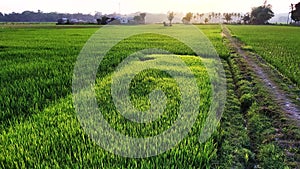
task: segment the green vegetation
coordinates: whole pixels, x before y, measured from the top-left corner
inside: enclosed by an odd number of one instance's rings
[[[299,139],[299,133],[295,126],[292,124],[291,119],[286,118],[286,112],[282,112],[280,107],[275,102],[275,98],[271,96],[265,85],[261,84],[261,79],[255,75],[255,72],[252,72],[250,66],[245,59],[246,58],[240,56],[233,51],[231,57],[229,57],[227,62],[231,68],[231,74],[233,74],[233,83],[235,84],[236,94],[238,96],[241,103],[241,112],[243,115],[243,119],[246,133],[250,139],[247,148],[253,156],[248,156],[248,167],[253,168],[257,167],[266,168],[294,168],[299,165],[297,158],[300,149],[294,149],[293,142]],[[287,143],[282,144],[283,140]],[[227,117],[225,113],[223,117]]]
[[[116,155],[105,150],[92,141],[84,131],[76,117],[72,97],[72,79],[74,66],[81,49],[89,38],[98,29],[89,27],[59,27],[46,25],[47,27],[36,27],[4,26],[0,31],[0,68],[0,168],[45,168],[49,167],[64,168],[252,168],[256,167],[267,168],[283,168],[287,166],[287,160],[283,148],[279,146],[275,140],[277,132],[275,123],[280,123],[279,115],[275,113],[277,108],[269,97],[264,97],[265,93],[243,62],[242,58],[233,53],[228,44],[226,38],[222,37],[222,30],[220,25],[201,25],[197,26],[209,38],[222,59],[227,79],[227,100],[225,110],[218,128],[206,142],[201,144],[198,139],[211,102],[211,83],[203,63],[211,62],[210,58],[200,59],[194,55],[193,51],[181,42],[168,36],[149,33],[133,36],[123,40],[111,49],[101,63],[98,70],[95,89],[98,103],[104,117],[114,129],[125,135],[135,137],[150,137],[161,133],[171,126],[177,117],[181,100],[179,88],[175,81],[168,73],[155,69],[148,69],[138,73],[130,83],[130,95],[132,103],[138,110],[145,111],[151,107],[148,95],[154,90],[160,89],[165,92],[167,107],[159,119],[148,123],[137,123],[130,121],[122,116],[115,106],[110,92],[114,72],[119,63],[129,55],[145,48],[161,48],[168,51],[181,58],[194,74],[199,89],[200,101],[199,115],[189,135],[172,149],[158,156],[138,159],[126,158]],[[241,39],[247,43],[245,49],[257,52],[267,59],[276,67],[289,70],[297,70],[295,76],[288,77],[298,82],[296,76],[300,74],[297,68],[297,46],[293,46],[297,41],[297,37],[291,36],[287,41],[294,42],[287,47],[288,42],[282,42],[277,31],[281,29],[287,30],[291,33],[298,32],[292,27],[274,27],[230,26],[229,28]],[[175,65],[169,54],[147,54],[129,64],[134,65],[141,63],[150,63],[161,59],[166,67]],[[297,129],[291,129],[285,126],[285,132],[297,135]],[[274,32],[267,35],[260,34],[262,28]],[[177,26],[169,27],[154,25],[161,29],[172,29]],[[281,45],[288,48],[284,52],[279,50]],[[181,68],[177,67],[174,71],[181,72]],[[268,50],[278,54],[270,55]],[[279,56],[280,52],[289,58]],[[273,45],[273,51],[271,46],[267,49],[267,44]],[[279,42],[275,45],[270,39]],[[250,37],[256,33],[259,37]],[[145,44],[140,42],[152,42]],[[284,30],[279,33],[285,34]]]
[[[72,70],[79,52],[81,48],[90,35],[97,30],[93,28],[85,29],[51,29],[21,28],[17,29],[5,28],[1,30],[2,39],[1,44],[1,73],[1,101],[0,167],[30,167],[39,166],[44,167],[48,166],[65,167],[85,167],[90,166],[108,168],[130,167],[147,168],[153,166],[187,168],[191,167],[212,166],[211,161],[216,158],[217,147],[216,134],[204,144],[198,143],[198,136],[202,126],[202,122],[209,107],[210,82],[200,59],[194,56],[187,56],[194,54],[186,46],[171,38],[152,34],[146,34],[129,38],[115,46],[102,63],[99,70],[96,89],[99,104],[103,110],[103,114],[113,127],[121,132],[135,136],[149,136],[159,133],[168,127],[176,117],[180,100],[176,83],[164,72],[153,70],[142,72],[136,77],[132,83],[131,95],[136,106],[143,110],[149,108],[149,99],[145,96],[153,89],[158,87],[166,92],[168,105],[162,119],[146,125],[130,124],[114,110],[110,94],[111,73],[124,55],[144,48],[141,41],[150,39],[154,42],[151,47],[162,47],[179,55],[195,74],[200,89],[201,100],[200,115],[189,136],[181,142],[173,149],[159,156],[143,159],[133,159],[125,158],[111,154],[93,143],[85,134],[76,118],[71,97],[71,86]],[[166,55],[150,55],[151,59],[140,61],[149,62],[160,57],[169,57]],[[118,53],[112,52],[118,49]],[[130,50],[119,50],[126,48]]]
[[[299,67],[300,63],[300,51],[298,50],[300,42],[300,40],[298,37],[300,31],[297,27],[279,26],[235,26],[233,25],[228,27],[236,37],[237,37],[241,40],[247,45],[245,48],[249,48],[254,51],[265,59],[269,63],[272,65],[287,77],[299,86],[300,86],[300,71]]]
[[[267,4],[267,1],[265,1],[263,5],[256,7],[252,8],[251,14],[251,18],[250,22],[253,24],[266,24],[273,16],[274,18],[274,12],[272,10],[272,6],[271,4]]]
[[[1,69],[0,74],[1,75],[0,84],[1,89],[0,98],[1,103],[0,110],[1,111],[0,118],[1,124],[8,123],[28,117],[39,112],[48,106],[71,93],[72,70],[78,54],[85,42],[96,29],[37,29],[33,28],[21,29],[15,29],[5,28],[0,30],[1,37],[0,46]]]

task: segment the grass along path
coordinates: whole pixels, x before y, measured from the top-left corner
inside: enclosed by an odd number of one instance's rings
[[[280,85],[275,82],[269,75],[273,75],[269,70],[262,66],[258,59],[256,54],[251,53],[242,49],[242,43],[238,40],[232,37],[228,29],[223,25],[223,32],[225,37],[229,40],[229,44],[238,57],[235,58],[237,66],[238,65],[244,80],[248,81],[249,86],[239,88],[246,89],[243,94],[248,94],[251,96],[247,99],[250,101],[246,111],[244,111],[247,122],[248,133],[251,139],[252,148],[251,149],[255,154],[255,158],[260,166],[275,166],[277,169],[282,162],[293,168],[299,166],[300,158],[300,151],[299,146],[300,140],[299,126],[299,120],[294,118],[298,116],[291,116],[286,113],[296,113],[300,111],[294,103],[289,99],[286,93],[279,89]],[[291,104],[286,107],[280,103],[284,101]],[[280,94],[281,99],[277,99],[276,94]],[[292,105],[294,109],[290,109]],[[285,151],[285,155],[281,154]],[[281,167],[285,166],[283,163]],[[241,81],[238,83],[242,84]]]
[[[300,30],[298,27],[290,26],[273,26],[267,25],[263,26],[249,25],[227,25],[228,29],[231,31],[232,35],[242,41],[246,45],[242,48],[253,51],[259,55],[276,69],[280,71],[284,76],[289,78],[292,82],[300,87],[300,80],[299,78],[300,74],[300,70],[299,66],[300,62],[300,53],[299,46],[300,40],[298,37]]]
[[[289,94],[284,91],[280,88],[281,85],[276,83],[273,79],[275,78],[273,77],[268,76],[271,74],[268,69],[262,67],[260,62],[256,57],[258,56],[245,50],[243,50],[243,43],[238,40],[230,35],[230,31],[225,27],[224,28],[224,32],[225,36],[229,39],[232,45],[235,49],[238,54],[243,57],[252,70],[256,75],[264,84],[265,86],[270,92],[274,99],[277,103],[281,107],[283,112],[286,112],[287,116],[288,116],[296,121],[296,122],[300,127],[300,110],[298,105],[294,104],[295,100],[291,100],[289,97]]]
[[[282,152],[284,148],[279,148],[274,140],[289,142],[285,146],[291,145],[292,136],[298,128],[293,131],[288,125],[275,128],[276,123],[282,125],[282,117],[274,122],[272,117],[266,115],[271,108],[267,107],[261,110],[261,104],[246,105],[247,109],[242,109],[252,96],[247,95],[256,82],[246,81],[248,70],[240,71],[237,61],[242,58],[230,55],[230,51],[222,42],[227,39],[221,36],[222,31],[220,25],[202,25],[198,26],[210,39],[223,60],[228,80],[228,102],[218,131],[206,143],[200,144],[197,139],[205,113],[201,114],[190,135],[171,150],[158,156],[142,159],[136,159],[124,158],[108,152],[95,144],[82,129],[76,117],[72,101],[70,85],[74,63],[77,55],[85,41],[97,29],[71,29],[21,28],[3,28],[0,32],[2,37],[0,45],[1,70],[0,74],[3,78],[0,85],[3,92],[0,95],[1,102],[0,129],[0,168],[45,168],[49,167],[60,168],[170,168],[252,168],[258,165],[263,168],[274,166],[281,169],[285,164],[285,158]],[[193,56],[191,51],[174,39],[153,34],[146,34],[125,39],[125,43],[118,44],[104,61],[102,66],[99,70],[96,89],[97,93],[106,97],[98,97],[98,103],[106,104],[102,108],[107,110],[105,116],[117,130],[126,134],[136,136],[151,136],[161,132],[165,128],[172,124],[178,102],[178,90],[173,80],[163,72],[152,70],[140,73],[133,81],[132,95],[135,106],[144,109],[149,109],[149,100],[146,96],[154,87],[159,87],[168,94],[168,100],[171,104],[161,120],[146,126],[136,125],[126,126],[124,122],[111,103],[110,92],[111,74],[124,56],[144,48],[140,41],[149,41],[155,47],[165,46],[165,48],[180,56],[197,76],[201,96],[201,112],[207,112],[210,101],[209,96],[209,81],[201,60]],[[289,161],[297,161],[296,155],[300,153],[294,143],[292,148],[286,148],[291,155]],[[272,105],[271,99],[263,97],[264,93],[260,93],[260,102]],[[155,55],[141,61],[149,62],[159,56]],[[159,28],[171,30],[175,27],[169,28],[161,27]],[[150,130],[153,126],[157,130]],[[26,108],[20,109],[25,104]],[[297,166],[296,163],[289,166]]]

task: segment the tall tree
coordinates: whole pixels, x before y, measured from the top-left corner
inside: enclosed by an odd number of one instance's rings
[[[196,14],[197,18],[197,20],[198,22],[200,18],[200,14],[198,13]]]
[[[299,3],[295,5],[295,10],[292,10],[291,15],[292,13],[291,17],[294,21],[299,22],[300,20],[300,1]]]
[[[208,17],[207,19],[206,17],[204,21],[205,23],[206,25],[209,21]]]
[[[133,19],[137,25],[138,24],[141,22],[141,16],[139,15],[137,15],[133,17]]]
[[[215,18],[216,16],[216,15],[213,11],[211,14],[211,18],[214,20],[212,21],[213,23]]]
[[[175,15],[175,13],[173,12],[168,12],[168,15],[169,25],[172,26],[172,20],[174,19]]]
[[[190,13],[187,13],[185,17],[182,18],[183,23],[190,23],[191,20],[193,16],[193,13],[189,12]]]
[[[106,16],[102,16],[101,21],[100,19],[100,24],[104,25],[108,24],[108,21],[110,18]]]
[[[145,24],[145,21],[146,13],[140,13],[140,24]]]
[[[224,17],[224,18],[228,24],[232,19],[232,14],[228,13],[226,13]]]
[[[206,14],[202,13],[198,16],[200,16],[200,21],[205,15]]]
[[[248,12],[247,14],[243,16],[242,20],[244,21],[244,24],[248,24],[250,21],[251,19]]]
[[[145,21],[146,13],[140,13],[140,14],[133,17],[133,21],[134,20],[136,24],[145,24]]]
[[[264,4],[261,6],[252,8],[251,15],[251,23],[256,24],[266,24],[268,20],[270,20],[273,16],[274,18],[274,13],[271,8],[273,7],[269,4],[267,4],[267,0],[265,0]]]

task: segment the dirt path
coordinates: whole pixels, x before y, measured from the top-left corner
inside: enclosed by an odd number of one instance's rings
[[[259,65],[263,62],[254,55],[242,49],[242,45],[243,45],[240,41],[235,38],[232,37],[229,30],[224,25],[223,27],[223,33],[224,35],[230,42],[235,51],[241,56],[243,57],[247,64],[252,70],[255,75],[263,82],[263,84],[270,94],[271,95],[282,110],[282,111],[286,113],[287,117],[294,120],[299,127],[300,125],[300,108],[295,104],[293,102],[288,96],[289,94],[285,91],[281,89],[279,84],[277,84],[270,76],[269,77],[271,68],[267,69]],[[297,103],[298,100],[293,101]]]

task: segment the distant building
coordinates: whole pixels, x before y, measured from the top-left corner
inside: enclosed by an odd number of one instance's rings
[[[72,24],[76,24],[80,21],[77,19],[71,19],[70,22]]]
[[[128,24],[129,22],[128,18],[124,17],[122,17],[119,19],[121,24]]]
[[[61,18],[57,20],[57,24],[66,24],[70,23],[69,19],[67,18]]]

